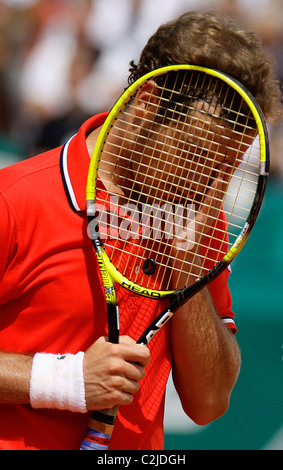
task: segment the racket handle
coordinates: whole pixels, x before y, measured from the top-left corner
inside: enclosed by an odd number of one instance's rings
[[[114,427],[115,421],[118,411],[119,406],[115,406],[111,409],[101,410],[92,412],[88,425],[81,444],[80,450],[100,450],[107,451],[108,449]]]

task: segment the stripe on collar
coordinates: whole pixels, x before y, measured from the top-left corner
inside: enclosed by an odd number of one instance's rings
[[[70,178],[69,172],[68,169],[68,151],[69,145],[74,136],[72,136],[66,143],[63,148],[61,154],[60,163],[61,173],[65,190],[69,203],[71,207],[74,212],[77,212],[82,211],[81,210],[77,202],[75,195]]]

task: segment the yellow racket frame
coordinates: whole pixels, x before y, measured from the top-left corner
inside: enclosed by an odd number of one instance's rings
[[[261,161],[258,185],[264,188],[269,164],[269,150],[266,126],[261,110],[250,93],[237,81],[229,76],[216,70],[205,67],[186,64],[175,65],[159,68],[143,76],[128,87],[112,108],[105,121],[99,134],[91,159],[88,175],[86,192],[87,210],[91,207],[92,214],[96,195],[96,183],[99,163],[104,144],[110,129],[113,123],[125,105],[147,81],[169,72],[182,70],[202,72],[213,77],[220,79],[231,87],[241,96],[248,106],[251,111],[257,126],[260,145],[260,161]],[[103,246],[102,242],[100,242],[99,257],[113,283],[117,282],[122,286],[128,290],[146,297],[157,299],[167,298],[176,291],[161,291],[144,288],[141,286],[130,281],[117,270],[108,257]],[[222,271],[232,261],[242,248],[245,243],[254,221],[256,217],[254,212],[258,213],[260,205],[257,200],[255,210],[251,209],[252,218],[247,221],[238,237],[219,263]]]

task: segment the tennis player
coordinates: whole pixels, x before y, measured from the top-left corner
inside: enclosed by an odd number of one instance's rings
[[[239,373],[241,358],[235,335],[236,327],[228,283],[229,269],[179,310],[147,347],[134,343],[156,314],[159,304],[117,287],[121,332],[120,345],[107,343],[107,320],[104,296],[92,243],[88,236],[85,206],[85,188],[90,158],[106,113],[89,119],[65,145],[0,171],[1,251],[0,270],[0,449],[79,449],[91,411],[121,405],[109,449],[162,449],[164,444],[163,418],[166,383],[172,368],[175,386],[186,414],[198,424],[206,424],[222,415],[228,408],[231,394]],[[190,12],[158,29],[144,48],[138,65],[131,64],[130,82],[152,69],[176,63],[190,63],[212,67],[230,74],[248,88],[258,101],[269,122],[278,120],[280,98],[277,80],[259,39],[254,33],[243,31],[231,22],[213,13]]]

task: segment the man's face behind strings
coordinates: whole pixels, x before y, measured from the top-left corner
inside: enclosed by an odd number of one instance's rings
[[[130,167],[140,191],[142,192],[150,204],[170,202],[179,203],[186,201],[196,194],[201,195],[205,193],[212,180],[217,177],[217,172],[226,167],[227,178],[231,177],[234,171],[240,164],[247,149],[252,143],[254,135],[247,134],[240,135],[225,123],[221,116],[219,108],[203,101],[196,101],[187,116],[182,115],[175,120],[161,124],[155,124],[147,133],[143,130],[135,136],[135,144],[131,149],[129,157]]]

